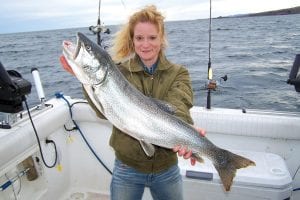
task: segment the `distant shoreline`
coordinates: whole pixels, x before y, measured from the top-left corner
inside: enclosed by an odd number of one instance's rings
[[[264,16],[284,15],[296,14],[300,14],[300,6],[296,6],[298,7],[286,8],[288,9],[282,9],[270,11],[256,13],[240,14],[228,16],[220,16],[216,18],[230,18],[247,17]]]

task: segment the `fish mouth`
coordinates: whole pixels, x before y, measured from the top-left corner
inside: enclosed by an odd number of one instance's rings
[[[79,53],[80,49],[80,42],[77,38],[77,45],[76,45],[70,41],[65,40],[62,45],[63,47],[63,54],[64,55],[60,56],[60,61],[64,69],[73,75],[75,75],[75,74],[71,66],[68,61],[69,60],[75,60]]]
[[[59,61],[60,59],[60,63],[61,63],[63,68],[68,72],[75,76],[75,75],[74,71],[73,71],[71,66],[69,64],[64,55],[62,55],[61,57],[60,55]]]

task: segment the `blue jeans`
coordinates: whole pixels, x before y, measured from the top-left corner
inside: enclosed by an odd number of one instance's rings
[[[142,199],[145,187],[149,187],[152,196],[154,200],[183,200],[182,178],[180,174],[179,168],[176,164],[168,169],[158,173],[142,173],[127,165],[116,159],[110,188],[111,192],[111,200],[138,200]]]

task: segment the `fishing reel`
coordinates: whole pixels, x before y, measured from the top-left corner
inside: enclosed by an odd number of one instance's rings
[[[97,25],[95,26],[90,26],[89,29],[94,35],[97,35],[97,44],[102,47],[102,43],[103,40],[101,38],[101,34],[102,32],[106,34],[110,34],[111,33],[110,29],[106,28],[105,26],[101,25],[100,15],[101,1],[102,0],[99,0],[98,14]],[[106,46],[103,47],[105,49],[108,47]]]
[[[97,25],[95,26],[91,26],[90,25],[89,30],[95,35],[99,33],[103,33],[101,32],[108,34],[112,33],[111,32],[110,29],[105,27],[106,26],[101,25]]]
[[[226,82],[228,80],[228,76],[226,75],[223,76],[219,78],[221,79],[218,81],[211,79],[208,80],[206,85],[206,89],[211,90],[216,90],[217,86],[221,84],[222,81]]]
[[[111,30],[102,25],[101,24],[100,18],[98,18],[97,23],[97,25],[95,26],[90,26],[89,29],[94,35],[97,35],[97,44],[100,46],[102,46],[102,42],[103,40],[101,38],[101,34],[102,32],[108,34],[110,34],[111,31],[109,31]],[[104,49],[106,48],[105,46]]]
[[[227,81],[228,78],[227,75],[224,76],[220,78],[219,84],[215,79],[214,81],[212,78],[212,70],[209,70],[209,74],[208,79],[206,86],[207,94],[207,103],[206,107],[207,109],[211,109],[211,91],[215,91],[217,87],[218,83],[219,85],[222,80],[224,81]]]

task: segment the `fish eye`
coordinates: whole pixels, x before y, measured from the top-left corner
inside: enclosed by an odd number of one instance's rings
[[[89,45],[87,45],[86,48],[87,51],[91,51],[91,46]]]

